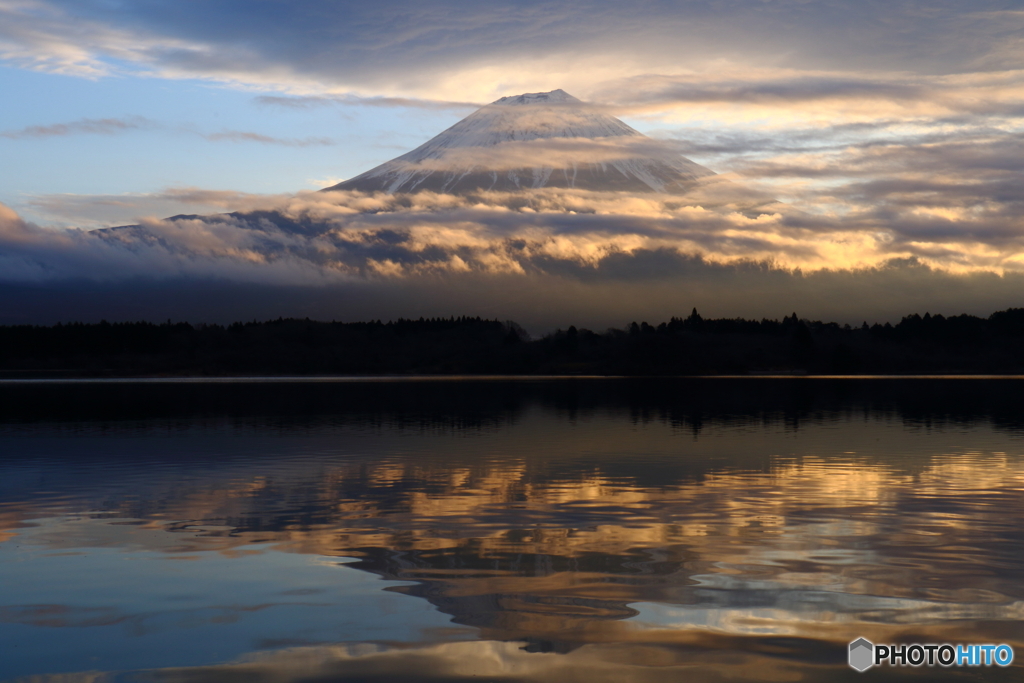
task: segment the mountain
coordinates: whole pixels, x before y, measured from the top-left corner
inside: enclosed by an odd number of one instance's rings
[[[380,191],[391,193],[427,190],[454,194],[490,190],[512,192],[533,188],[576,188],[599,191],[684,192],[694,181],[713,172],[675,153],[614,117],[603,114],[561,90],[504,97],[480,109],[412,151],[323,191],[341,190]]]

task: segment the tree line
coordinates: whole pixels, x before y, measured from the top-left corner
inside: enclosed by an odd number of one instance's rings
[[[516,323],[470,316],[342,323],[288,318],[221,325],[166,322],[67,323],[50,326],[0,326],[0,373],[4,376],[220,376],[243,375],[524,374],[677,375],[789,373],[836,374],[945,373],[1024,374],[1024,308],[1011,308],[983,318],[977,316],[907,315],[898,324],[848,325],[802,319],[794,313],[779,319],[750,320],[739,318],[704,319],[697,311],[653,325],[645,321],[599,332],[569,326],[534,340]]]

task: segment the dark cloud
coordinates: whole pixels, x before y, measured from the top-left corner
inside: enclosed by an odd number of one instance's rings
[[[465,273],[306,286],[225,280],[221,278],[162,278],[136,277],[116,283],[77,279],[32,283],[0,283],[0,323],[43,324],[75,320],[179,320],[221,322],[294,316],[328,320],[394,319],[401,317],[473,315],[516,320],[536,334],[571,324],[601,330],[611,326],[623,328],[633,320],[662,321],[672,316],[685,316],[694,307],[713,317],[779,318],[796,310],[803,317],[858,324],[863,320],[895,322],[910,312],[984,315],[1019,304],[1024,278],[1019,275],[954,275],[904,261],[870,269],[801,273],[754,262],[725,266],[675,254],[641,252],[610,257],[605,265],[614,277],[582,279],[569,274],[538,273],[530,277]]]
[[[1003,0],[930,0],[920,3],[730,0],[690,0],[684,3],[645,2],[627,5],[606,0],[564,4],[535,0],[521,3],[393,0],[371,4],[352,1],[324,4],[318,0],[242,5],[232,0],[212,0],[198,5],[161,0],[143,3],[111,3],[104,0],[50,0],[3,8],[0,33],[8,60],[38,68],[92,75],[131,65],[166,73],[257,82],[311,82],[352,91],[417,93],[459,90],[445,79],[461,80],[463,92],[492,92],[497,84],[512,79],[511,71],[549,66],[576,75],[572,86],[606,80],[614,75],[662,73],[674,70],[653,65],[704,64],[722,61],[811,70],[899,70],[929,74],[1018,68],[1021,47],[1016,39],[1024,22]],[[850,77],[838,85],[829,79],[733,90],[731,98],[818,97],[841,90],[914,97],[915,83],[879,85]]]

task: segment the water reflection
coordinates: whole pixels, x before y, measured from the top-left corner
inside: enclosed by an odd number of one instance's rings
[[[452,680],[479,675],[502,680],[788,680],[857,677],[845,664],[845,643],[862,635],[878,642],[1009,642],[1022,652],[1024,463],[1014,385],[1006,382],[701,382],[697,381],[229,386],[3,386],[0,402],[7,407],[0,439],[0,587],[0,624],[4,677],[95,671],[110,679],[219,680],[231,676],[271,680]],[[1018,667],[1005,671],[872,670],[872,676],[1019,678]]]

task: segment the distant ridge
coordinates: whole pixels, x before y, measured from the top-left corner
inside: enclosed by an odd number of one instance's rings
[[[537,188],[575,188],[597,191],[676,192],[685,190],[693,181],[714,173],[682,156],[660,149],[655,142],[616,118],[596,111],[561,89],[540,93],[526,93],[502,98],[483,107],[419,147],[351,179],[325,189],[396,193],[427,190],[455,194],[487,190],[514,192]]]

